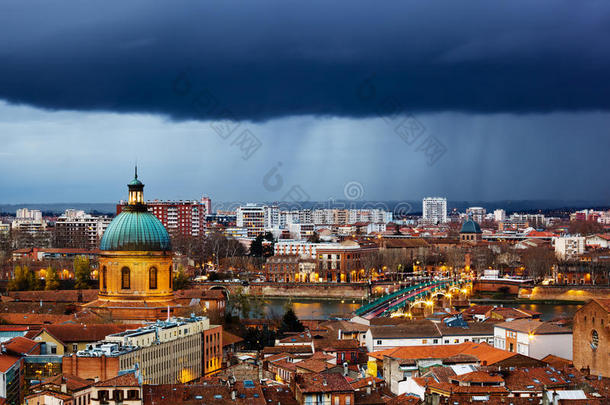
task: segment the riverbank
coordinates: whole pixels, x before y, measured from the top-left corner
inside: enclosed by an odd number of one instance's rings
[[[586,303],[586,301],[572,300],[544,299],[529,299],[519,298],[509,299],[479,298],[477,299],[470,299],[470,302],[481,305],[508,304],[521,304],[525,305],[530,304],[558,305],[582,305]]]

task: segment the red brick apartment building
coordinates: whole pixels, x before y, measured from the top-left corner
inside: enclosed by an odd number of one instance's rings
[[[202,197],[200,201],[191,200],[165,201],[154,200],[145,202],[149,211],[153,213],[162,223],[165,228],[171,233],[177,233],[187,236],[201,236],[205,235],[206,223],[206,215],[210,214],[211,204],[210,198]],[[115,207],[118,215],[128,203],[123,201]]]

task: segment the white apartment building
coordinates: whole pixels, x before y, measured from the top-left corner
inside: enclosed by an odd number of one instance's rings
[[[247,204],[247,205],[238,207],[236,211],[236,223],[237,227],[247,228],[248,237],[255,237],[264,232],[265,228],[265,219],[266,207],[264,206],[253,204]]]
[[[290,238],[300,240],[305,240],[314,234],[314,224],[310,223],[309,224],[301,223],[292,223],[288,225],[288,229],[290,233]]]
[[[11,227],[13,230],[25,232],[33,234],[46,230],[47,226],[46,221],[42,217],[42,212],[39,210],[30,210],[26,208],[22,208],[17,210],[16,219],[12,221]]]
[[[57,247],[96,249],[104,232],[112,220],[112,218],[105,216],[95,216],[88,214],[81,210],[67,209],[57,220],[55,226],[55,235]]]
[[[280,211],[279,206],[274,205],[272,206],[264,206],[265,212],[265,229],[276,229],[280,227],[281,218],[280,217]]]
[[[559,237],[553,238],[554,247],[556,256],[560,259],[567,259],[576,257],[582,255],[585,251],[585,246],[586,238],[582,236],[565,236],[563,237]]]
[[[503,209],[497,209],[493,211],[494,220],[497,222],[501,222],[505,220],[506,218],[506,211]]]
[[[539,359],[543,358],[550,354],[566,359],[572,360],[572,330],[552,324],[530,319],[520,319],[507,322],[499,323],[494,326],[494,347],[500,349]]]
[[[439,197],[428,197],[423,199],[422,205],[423,221],[429,223],[437,224],[438,223],[443,223],[447,222],[447,199]]]

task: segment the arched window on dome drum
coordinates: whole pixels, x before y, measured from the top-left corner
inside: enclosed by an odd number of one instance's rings
[[[155,267],[151,267],[149,270],[149,288],[152,289],[157,289],[157,270]]]
[[[123,267],[121,271],[121,288],[124,289],[130,289],[130,269],[127,267]]]
[[[102,269],[102,287],[105,291],[107,288],[107,269],[105,265]]]

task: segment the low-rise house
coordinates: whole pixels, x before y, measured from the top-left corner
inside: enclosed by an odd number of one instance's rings
[[[399,347],[409,346],[432,345],[441,344],[441,333],[432,321],[425,320],[423,321],[415,321],[407,322],[395,325],[371,326],[366,334],[366,346],[368,351],[372,352]]]
[[[131,325],[109,324],[61,324],[57,325],[47,325],[38,331],[32,331],[25,335],[37,342],[41,342],[41,354],[47,354],[68,355],[86,349],[87,346],[102,340],[107,336],[116,333],[123,332],[128,329],[136,329],[139,325],[129,324]]]
[[[528,319],[518,320],[496,324],[494,328],[494,347],[511,352],[517,353],[539,359],[551,354],[570,360],[572,359],[572,330],[549,323]]]
[[[41,382],[30,387],[30,392],[33,393],[26,398],[26,404],[31,405],[41,405],[48,404],[59,401],[63,401],[64,405],[71,403],[74,405],[86,405],[90,403],[90,390],[87,389],[93,384],[93,381],[85,380],[73,375],[67,374],[60,374],[55,376],[48,378]],[[64,397],[70,396],[69,400]]]
[[[363,347],[366,343],[366,333],[369,328],[367,325],[349,321],[327,321],[320,324],[320,327],[326,329],[337,339],[356,340]]]
[[[193,405],[197,404],[216,405],[267,405],[266,400],[261,386],[257,381],[247,380],[242,381],[238,381],[233,384],[221,384],[217,382],[189,384],[144,385],[142,389],[143,397],[141,404],[146,405],[169,404],[178,404]],[[285,386],[281,386],[283,391]],[[286,405],[291,404],[288,401]]]
[[[300,374],[295,377],[294,391],[297,402],[301,405],[354,405],[355,401],[354,394],[354,390],[343,375],[337,373],[323,374],[309,373],[307,374]]]
[[[140,405],[142,402],[142,395],[141,382],[135,372],[130,372],[107,380],[94,383],[87,391],[87,398],[90,398],[90,405],[119,404],[128,405]],[[89,405],[89,404],[79,404],[82,405]]]
[[[333,356],[334,358],[333,363],[341,365],[344,363],[355,364],[358,359],[358,355],[360,348],[359,343],[355,340],[321,339],[323,340],[315,340],[314,344],[316,352],[322,352],[323,354]]]
[[[314,351],[311,345],[292,345],[288,346],[280,346],[266,347],[262,349],[263,358],[266,359],[271,356],[277,354],[284,353],[288,353],[296,357],[307,358],[311,356],[314,352]]]

